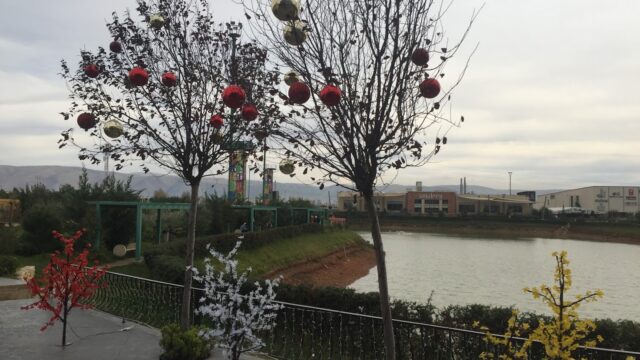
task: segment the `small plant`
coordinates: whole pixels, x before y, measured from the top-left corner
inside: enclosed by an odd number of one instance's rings
[[[208,247],[211,256],[205,259],[205,275],[200,275],[196,269],[192,268],[194,279],[203,282],[205,289],[205,296],[200,299],[201,306],[195,311],[210,319],[212,323],[212,328],[201,333],[207,339],[214,339],[222,346],[228,359],[238,360],[242,353],[259,349],[265,344],[259,337],[259,332],[272,329],[277,312],[281,306],[274,303],[276,294],[274,290],[279,285],[279,280],[271,281],[267,280],[265,289],[256,281],[253,289],[244,295],[241,291],[247,281],[251,269],[238,273],[238,263],[235,256],[242,242],[237,242],[235,247],[226,255],[215,251],[212,247]],[[221,271],[216,270],[212,260],[217,261],[220,265]]]
[[[178,324],[172,324],[161,328],[162,337],[160,341],[160,345],[164,349],[164,353],[160,355],[160,360],[203,360],[208,358],[213,344],[198,334],[204,329],[193,327],[185,331]]]
[[[62,346],[66,346],[66,331],[69,311],[74,308],[86,309],[92,307],[85,300],[91,297],[98,288],[107,286],[105,282],[100,281],[106,270],[102,268],[98,268],[96,264],[89,266],[89,244],[77,255],[74,249],[74,243],[84,235],[84,229],[74,233],[71,237],[67,237],[55,231],[52,232],[53,237],[59,240],[64,246],[63,252],[56,251],[51,255],[49,263],[43,268],[43,276],[39,279],[32,278],[27,283],[32,295],[38,297],[38,302],[22,307],[23,311],[37,308],[51,312],[52,316],[49,320],[40,330],[43,331],[54,324],[57,319],[63,323]]]
[[[556,265],[553,286],[543,285],[539,287],[525,288],[524,292],[532,295],[534,299],[540,299],[552,310],[553,316],[552,320],[547,322],[543,318],[535,329],[530,329],[527,323],[519,321],[517,310],[508,321],[508,328],[503,338],[491,335],[486,327],[481,327],[486,333],[486,341],[494,345],[499,345],[505,348],[506,354],[500,355],[498,359],[527,359],[527,351],[535,341],[543,344],[546,355],[545,359],[556,360],[565,360],[574,359],[573,354],[580,346],[593,347],[604,339],[600,336],[589,339],[596,326],[591,320],[581,320],[578,315],[577,310],[581,304],[596,301],[603,296],[602,290],[590,291],[577,295],[570,299],[567,293],[572,285],[572,278],[566,251],[552,253],[556,260]],[[520,347],[514,346],[513,337],[525,336],[524,333],[528,335],[527,339]],[[483,353],[481,359],[494,359],[493,354]]]
[[[12,277],[14,276],[16,271],[17,265],[17,260],[15,257],[9,256],[0,255],[0,276],[4,276],[8,275]]]

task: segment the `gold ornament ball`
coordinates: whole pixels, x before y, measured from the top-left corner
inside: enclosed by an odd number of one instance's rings
[[[295,20],[287,24],[284,29],[284,38],[287,43],[294,46],[298,46],[303,44],[307,36],[305,28],[306,27],[305,23],[299,20]]]

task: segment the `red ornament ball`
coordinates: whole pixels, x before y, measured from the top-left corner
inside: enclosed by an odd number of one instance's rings
[[[244,102],[246,97],[245,93],[242,87],[237,85],[230,85],[225,88],[223,92],[222,97],[224,104],[230,108],[235,109],[239,108]]]
[[[177,85],[177,79],[176,75],[172,72],[166,72],[162,75],[161,80],[162,84],[168,87],[173,87]]]
[[[210,120],[210,125],[216,129],[218,129],[222,127],[224,123],[223,117],[221,115],[215,114],[217,115],[213,115]]]
[[[100,73],[101,72],[99,67],[95,64],[89,64],[84,66],[84,71],[87,76],[91,78],[96,78]]]
[[[135,86],[143,86],[147,84],[149,76],[147,71],[144,69],[140,67],[134,67],[134,68],[130,70],[128,76],[131,84]]]
[[[429,99],[434,98],[439,95],[441,89],[440,84],[436,79],[432,78],[428,78],[423,81],[419,86],[422,96]]]
[[[289,99],[294,103],[298,104],[302,104],[309,100],[311,93],[310,89],[306,83],[302,82],[294,82],[290,87],[288,93]]]
[[[332,85],[327,85],[320,91],[319,96],[321,100],[325,105],[330,106],[335,106],[339,104],[341,97],[342,93],[339,87]]]
[[[81,113],[77,118],[77,122],[78,126],[86,131],[87,131],[95,126],[96,122],[95,116],[93,114],[89,113]]]
[[[115,53],[121,53],[123,49],[122,45],[120,42],[116,41],[112,41],[109,46],[110,50]]]
[[[241,110],[241,114],[242,118],[248,121],[252,121],[256,119],[259,115],[257,107],[253,104],[249,103],[247,103],[242,106]]]
[[[427,64],[429,60],[429,55],[428,51],[424,48],[417,48],[413,53],[411,58],[414,64],[418,65],[419,66],[423,66]]]

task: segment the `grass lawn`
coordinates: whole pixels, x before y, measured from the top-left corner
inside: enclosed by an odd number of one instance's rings
[[[308,234],[293,238],[278,240],[256,249],[246,250],[240,250],[237,256],[241,268],[244,269],[250,266],[253,270],[252,277],[257,278],[273,270],[285,267],[291,264],[324,256],[337,250],[355,245],[370,246],[361,237],[352,231],[344,230],[338,230],[329,232],[313,234]],[[148,278],[153,277],[144,262],[112,268],[113,272]],[[204,269],[204,258],[198,258],[195,262],[199,269]],[[184,254],[175,254],[181,256]]]
[[[298,237],[276,241],[260,248],[243,251],[239,251],[237,258],[242,269],[251,266],[253,270],[252,274],[258,277],[273,270],[284,267],[291,264],[324,256],[337,250],[356,245],[369,246],[359,235],[351,231],[343,230],[323,233],[309,234]],[[198,260],[198,265],[202,265],[202,260]]]
[[[109,270],[111,272],[129,275],[145,278],[151,278],[151,274],[149,269],[143,261],[139,263],[135,263],[123,266],[115,267]]]
[[[50,258],[50,254],[39,254],[32,256],[25,257],[27,256],[21,256],[13,255],[17,260],[18,265],[17,266],[18,269],[25,266],[36,266],[36,276],[38,277],[42,275],[42,270],[48,263]]]

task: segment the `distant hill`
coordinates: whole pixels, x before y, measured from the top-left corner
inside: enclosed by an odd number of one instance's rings
[[[82,170],[80,167],[56,166],[18,166],[0,165],[0,189],[10,190],[40,183],[51,189],[58,189],[61,185],[68,184],[76,186]],[[161,189],[170,196],[179,196],[189,191],[188,187],[175,175],[144,174],[140,173],[131,174],[115,172],[116,179],[126,180],[128,176],[133,175],[132,184],[134,188],[142,191],[142,195],[146,197],[152,196],[155,191]],[[320,190],[315,186],[297,183],[276,183],[276,188],[282,198],[299,197],[320,203],[327,203],[330,192],[332,202],[336,201],[336,192],[344,190],[336,186],[327,186],[324,190]],[[202,193],[216,193],[220,195],[226,194],[227,185],[226,178],[220,177],[210,177],[204,179],[200,189]],[[468,185],[467,190],[476,194],[502,194],[508,191],[473,185]],[[261,194],[262,180],[250,180],[249,197],[253,199]],[[404,192],[409,189],[415,189],[415,186],[394,184],[379,188],[384,192]],[[436,186],[423,186],[424,191],[451,191],[456,192],[460,189],[458,185],[440,185]],[[87,169],[88,177],[90,182],[98,182],[105,178],[105,172]],[[511,190],[515,193],[520,190]]]

